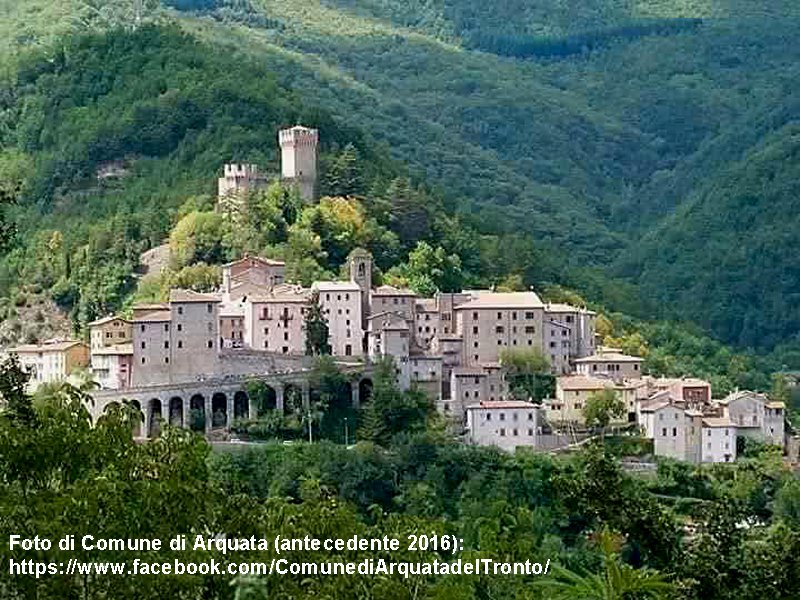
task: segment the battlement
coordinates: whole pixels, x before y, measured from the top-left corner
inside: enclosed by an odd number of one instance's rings
[[[302,146],[317,147],[319,140],[319,133],[317,129],[307,128],[299,125],[288,129],[281,130],[279,133],[279,144],[282,146]]]
[[[259,178],[261,175],[257,164],[247,164],[229,163],[224,165],[224,177],[232,177]]]

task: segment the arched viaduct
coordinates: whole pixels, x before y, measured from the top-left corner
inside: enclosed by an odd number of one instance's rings
[[[267,410],[276,410],[286,413],[300,409],[308,409],[315,393],[309,381],[310,370],[291,371],[293,372],[226,376],[200,379],[188,382],[145,386],[120,390],[99,390],[91,393],[95,403],[90,408],[93,418],[97,419],[111,403],[126,400],[132,403],[142,411],[144,418],[133,434],[137,437],[154,437],[158,435],[161,422],[167,422],[172,425],[209,433],[215,430],[229,429],[236,419],[255,419]],[[344,372],[349,381],[352,407],[358,408],[362,400],[366,400],[371,392],[372,383],[369,370],[361,369],[357,371]],[[250,398],[255,382],[259,383],[256,389],[258,397]]]

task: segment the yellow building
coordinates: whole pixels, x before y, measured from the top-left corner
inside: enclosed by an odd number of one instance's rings
[[[619,421],[636,421],[636,400],[637,390],[641,383],[634,381],[628,381],[616,382],[611,379],[575,375],[556,378],[556,398],[546,403],[547,418],[551,422],[572,422],[580,424],[584,424],[583,410],[591,395],[605,389],[612,389],[616,391],[626,408],[626,413]]]

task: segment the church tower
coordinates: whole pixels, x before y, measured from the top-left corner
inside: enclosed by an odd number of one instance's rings
[[[281,149],[282,165],[282,180],[293,183],[297,186],[304,200],[309,201],[316,199],[317,185],[317,167],[319,134],[318,130],[298,125],[288,129],[284,129],[279,132],[279,144]]]
[[[364,331],[366,331],[367,327],[367,320],[370,315],[370,293],[372,286],[372,276],[373,266],[372,255],[367,251],[361,248],[357,248],[352,251],[348,257],[348,261],[350,280],[357,284],[361,288],[362,307],[361,311]]]

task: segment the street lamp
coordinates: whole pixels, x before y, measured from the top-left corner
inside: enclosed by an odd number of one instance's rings
[[[344,435],[345,445],[347,448],[348,444],[348,420],[346,416],[344,419]]]

